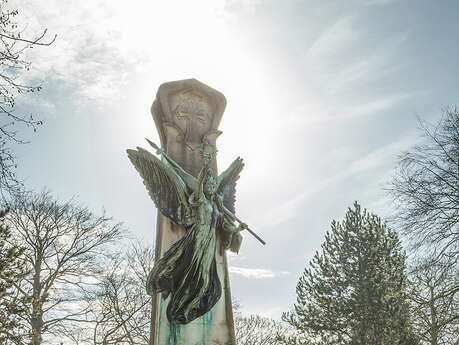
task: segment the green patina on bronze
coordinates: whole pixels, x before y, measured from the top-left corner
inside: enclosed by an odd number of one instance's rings
[[[203,323],[203,327],[208,331],[211,331],[212,329],[213,322],[212,311],[210,312],[205,314],[202,318]],[[208,332],[203,332],[202,344],[207,344],[209,339],[208,340],[209,335]]]
[[[221,235],[223,249],[229,249],[235,252],[239,250],[242,238],[239,232],[246,229],[253,233],[235,215],[235,192],[236,182],[243,167],[242,159],[237,158],[228,169],[218,176],[213,175],[211,165],[215,152],[211,147],[203,145],[201,149],[204,164],[197,178],[187,172],[161,149],[149,142],[156,149],[156,153],[162,156],[163,161],[148,151],[139,147],[135,150],[127,150],[129,158],[142,177],[151,197],[162,214],[173,222],[182,226],[187,230],[186,235],[172,245],[156,263],[149,275],[147,285],[147,292],[151,295],[161,292],[163,300],[169,298],[166,313],[170,326],[169,342],[179,339],[180,325],[188,323],[208,313],[221,297],[222,289],[216,266],[217,232]],[[212,324],[212,317],[209,313],[208,318],[203,318],[204,326]]]
[[[184,344],[180,344],[180,338],[181,340],[180,333],[180,324],[170,323],[168,328],[168,332],[166,345],[186,345]]]
[[[168,323],[166,326],[166,341],[165,345],[188,345],[181,336],[181,330],[185,325],[174,323]],[[203,332],[201,332],[202,336],[201,340],[199,345],[204,345],[211,344],[211,337],[213,322],[213,315],[212,310],[202,316],[202,317],[199,321],[195,321],[202,325]],[[163,300],[160,307],[161,309],[166,301]],[[161,327],[161,322],[157,325]]]

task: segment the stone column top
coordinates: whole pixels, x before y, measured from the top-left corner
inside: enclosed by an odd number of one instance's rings
[[[218,128],[226,106],[226,98],[222,93],[195,79],[188,79],[164,83],[159,87],[156,98],[151,108],[152,114],[159,133],[162,147],[188,171],[196,175],[202,163],[197,149],[203,144],[216,146],[216,139],[222,132]],[[182,151],[186,149],[192,151],[190,155]]]

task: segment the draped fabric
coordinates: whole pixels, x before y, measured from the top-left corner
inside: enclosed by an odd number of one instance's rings
[[[206,313],[217,303],[221,296],[221,284],[218,276],[215,257],[216,251],[216,227],[218,220],[218,212],[215,203],[204,198],[195,204],[197,217],[196,223],[190,228],[185,236],[171,246],[158,261],[148,277],[147,290],[150,295],[161,291],[163,298],[171,297],[167,309],[167,318],[171,323],[185,324],[190,322]]]

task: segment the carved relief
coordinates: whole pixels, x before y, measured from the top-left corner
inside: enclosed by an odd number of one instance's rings
[[[176,138],[179,143],[183,143],[187,148],[193,151],[200,147],[203,142],[207,144],[215,145],[215,140],[221,132],[217,130],[220,121],[227,101],[221,93],[194,79],[190,79],[177,82],[164,84],[159,88],[158,96],[159,104],[154,105],[152,110],[155,122],[159,123],[159,117],[162,117],[162,124],[164,127],[162,135],[162,139],[166,139],[168,133]]]
[[[205,101],[204,96],[192,89],[188,89],[181,92],[171,99],[172,104],[176,103],[172,111],[183,134],[183,141],[190,149],[195,150],[202,140],[200,134],[208,128],[209,116],[209,104]]]

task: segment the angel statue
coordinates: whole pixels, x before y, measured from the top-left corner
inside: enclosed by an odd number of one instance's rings
[[[222,239],[222,247],[238,253],[242,241],[241,230],[247,230],[264,243],[260,238],[235,216],[235,186],[244,165],[241,158],[237,158],[228,169],[217,177],[212,174],[210,164],[215,154],[202,149],[204,164],[197,178],[187,172],[161,149],[152,142],[148,141],[163,159],[158,158],[147,150],[139,147],[135,150],[127,150],[128,156],[140,174],[149,193],[159,211],[173,222],[182,226],[187,230],[186,235],[172,245],[155,264],[147,279],[147,292],[150,296],[161,292],[164,299],[170,297],[166,313],[169,323],[186,324],[207,313],[220,299],[222,292],[221,284],[218,276],[215,256],[217,247],[217,231]]]

